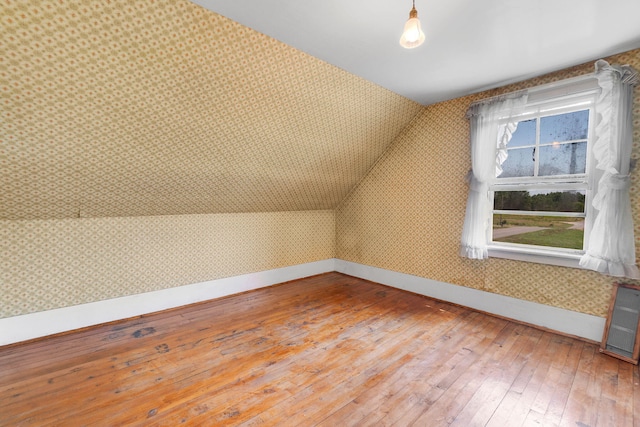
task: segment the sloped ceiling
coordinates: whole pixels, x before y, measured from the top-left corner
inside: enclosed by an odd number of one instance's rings
[[[185,0],[147,1],[114,0],[110,1],[4,1],[0,6],[1,25],[0,34],[0,219],[31,219],[333,209],[366,173],[389,144],[422,108],[419,104]]]

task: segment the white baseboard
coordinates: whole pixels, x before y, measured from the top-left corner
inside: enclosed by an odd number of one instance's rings
[[[247,291],[327,272],[335,271],[335,258],[325,260],[204,282],[139,294],[29,314],[0,319],[0,346],[122,319],[128,318]]]
[[[604,328],[605,318],[571,311],[411,275],[332,258],[320,261],[204,282],[74,306],[0,319],[0,346],[99,324],[128,318],[243,292],[327,272],[336,271],[353,276],[505,317],[594,341],[600,342]]]
[[[465,306],[485,312],[527,323],[563,333],[597,342],[601,341],[605,325],[605,318],[595,316],[487,292],[411,275],[337,259],[335,263],[336,271],[408,291]]]

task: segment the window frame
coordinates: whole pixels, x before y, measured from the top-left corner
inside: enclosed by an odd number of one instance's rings
[[[514,119],[520,122],[536,118],[538,127],[540,120],[544,117],[585,110],[589,110],[589,116],[585,172],[580,174],[552,176],[535,176],[538,171],[539,156],[534,167],[534,177],[511,177],[503,178],[495,177],[489,185],[488,193],[490,210],[489,223],[487,230],[487,247],[489,257],[502,258],[576,268],[583,268],[578,264],[587,246],[595,214],[591,201],[597,187],[598,180],[592,148],[595,140],[596,112],[595,108],[598,91],[593,79],[578,78],[560,82],[560,92],[554,84],[531,89],[529,98],[523,112],[517,116],[505,117],[497,126]],[[583,214],[585,221],[582,250],[511,243],[493,241],[493,217],[497,210],[494,209],[494,196],[496,191],[532,190],[546,190],[554,188],[561,190],[580,190],[585,192],[585,209]],[[537,127],[535,148],[538,157],[540,152],[540,131]],[[541,212],[550,216],[581,216],[557,212]],[[518,214],[522,211],[510,211],[511,214]]]

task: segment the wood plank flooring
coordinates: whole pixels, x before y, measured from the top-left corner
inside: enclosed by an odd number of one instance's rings
[[[599,353],[597,346],[337,273],[329,273],[276,286],[143,317],[0,349],[0,425],[122,426],[129,425],[354,426],[640,426],[640,379],[638,367]]]

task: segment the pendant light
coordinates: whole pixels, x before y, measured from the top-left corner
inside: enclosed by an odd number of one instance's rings
[[[409,18],[404,27],[404,30],[399,42],[401,46],[405,48],[410,49],[420,46],[425,40],[425,36],[421,28],[420,22],[418,18],[418,13],[415,7],[415,0],[413,0],[413,6],[409,14]]]

